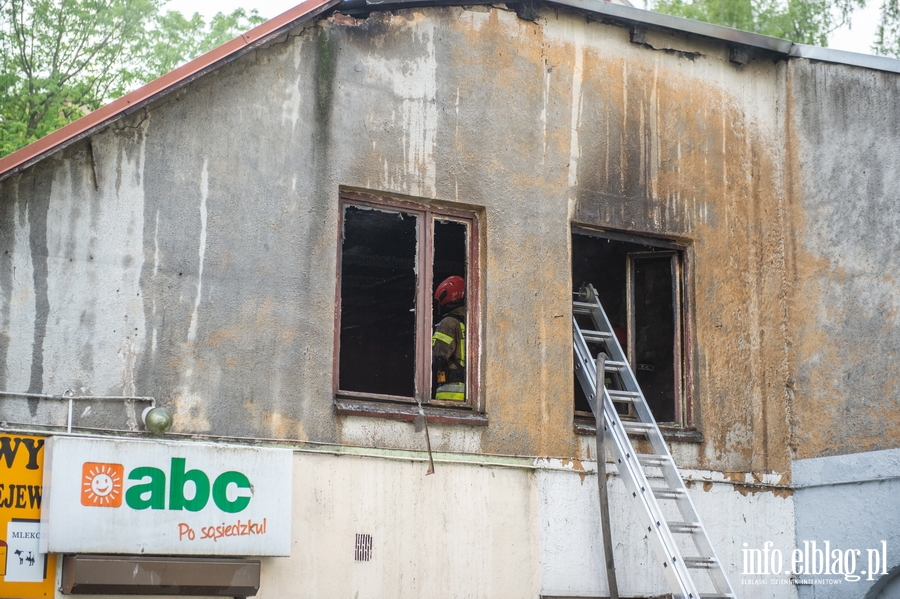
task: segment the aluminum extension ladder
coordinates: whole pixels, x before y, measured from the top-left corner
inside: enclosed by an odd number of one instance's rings
[[[597,416],[596,381],[606,378],[596,376],[596,365],[588,345],[603,346],[608,357],[605,366],[606,373],[617,373],[623,390],[602,389],[602,408],[606,445],[611,449],[620,475],[639,512],[640,518],[662,567],[666,579],[675,599],[732,598],[736,596],[723,570],[662,436],[592,285],[587,285],[579,291],[573,304],[573,327],[577,377],[593,412]],[[629,434],[648,442],[652,453],[638,453],[629,438]],[[614,403],[628,404],[635,419],[621,419]],[[582,328],[578,322],[578,315],[590,316],[593,330]],[[703,585],[694,577],[705,571],[711,581]],[[699,557],[683,557],[684,551],[696,551]],[[698,588],[715,588],[715,593],[699,593]]]

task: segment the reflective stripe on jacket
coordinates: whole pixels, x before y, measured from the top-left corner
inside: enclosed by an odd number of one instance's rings
[[[465,383],[449,383],[438,386],[435,395],[435,400],[461,401],[465,401]]]
[[[443,379],[439,374],[437,381],[439,385],[435,394],[435,400],[465,401],[465,374],[466,356],[465,325],[463,321],[465,317],[465,307],[459,307],[443,317],[436,327],[432,339],[432,356],[438,364],[446,363],[446,367],[442,366],[440,371],[444,373]]]

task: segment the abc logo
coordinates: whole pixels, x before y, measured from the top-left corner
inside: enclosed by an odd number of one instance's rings
[[[200,469],[187,469],[185,458],[172,458],[168,474],[160,468],[142,466],[132,469],[128,474],[129,488],[124,490],[124,466],[120,464],[87,462],[83,464],[81,484],[81,504],[90,507],[103,507],[118,508],[124,504],[135,510],[185,510],[196,512],[205,508],[210,499],[222,511],[228,513],[239,513],[247,507],[253,495],[253,486],[247,476],[238,471],[226,471],[213,478]]]

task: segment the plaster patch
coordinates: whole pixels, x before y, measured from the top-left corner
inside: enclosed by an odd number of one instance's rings
[[[460,427],[429,424],[429,431],[432,443],[434,447],[439,448],[443,452],[447,452],[471,454],[477,454],[481,452],[481,441],[483,430],[481,427],[470,427],[464,429]]]
[[[181,392],[177,393],[173,396],[171,404],[174,417],[173,431],[209,432],[212,428],[207,415],[207,402],[205,397],[186,388],[182,388]],[[190,370],[186,375],[189,379],[191,374]]]
[[[342,443],[350,445],[368,447],[399,447],[416,451],[426,451],[425,432],[416,432],[412,423],[389,420],[345,417],[342,426]],[[481,441],[483,431],[481,427],[472,429],[453,426],[445,426],[429,423],[429,432],[433,451],[472,454],[476,454],[482,452]]]
[[[300,116],[300,110],[303,103],[303,95],[301,89],[301,82],[298,80],[294,86],[286,90],[287,97],[284,100],[282,106],[282,124],[289,124],[292,129],[295,129],[301,121]]]
[[[542,129],[542,155],[541,164],[545,166],[547,154],[547,112],[550,95],[552,69],[548,64],[547,58],[543,56],[542,67],[544,71],[544,83],[542,93],[542,104],[540,117]]]
[[[23,250],[11,253],[12,285],[9,304],[10,326],[8,331],[10,338],[10,346],[7,355],[7,390],[26,391],[29,384],[31,345],[36,324],[36,309],[34,297],[32,253]],[[30,248],[30,228],[28,224],[28,204],[20,205],[21,198],[13,210],[17,213],[25,213],[25,222],[18,218],[13,235],[15,248]]]
[[[577,36],[574,41],[574,58],[572,78],[571,105],[570,130],[570,144],[568,168],[568,184],[570,189],[575,188],[578,182],[577,171],[580,154],[580,148],[578,138],[578,129],[581,118],[582,102],[582,95],[581,91],[583,76],[584,54],[583,40]]]
[[[192,343],[196,341],[198,311],[202,293],[202,281],[207,238],[207,201],[209,188],[208,173],[208,159],[205,159],[203,165],[201,176],[200,188],[201,192],[200,215],[199,255],[199,263],[197,281],[197,290],[193,310],[191,315],[188,336],[188,341]]]
[[[49,281],[48,293],[51,309],[48,319],[54,330],[45,343],[45,383],[50,392],[57,393],[68,388],[88,387],[98,394],[134,394],[134,366],[143,345],[136,340],[146,334],[143,297],[139,281],[144,261],[143,238],[144,200],[143,175],[146,156],[145,129],[149,120],[145,119],[136,127],[117,130],[92,139],[93,165],[86,152],[54,172],[48,215],[47,238]],[[94,186],[94,164],[99,174],[99,185]]]
[[[417,18],[404,24],[405,33],[413,38],[415,45],[422,46],[422,51],[413,57],[390,58],[380,54],[370,54],[361,58],[364,87],[390,90],[397,98],[399,106],[390,113],[391,120],[404,135],[402,142],[403,172],[398,173],[391,168],[397,163],[394,157],[388,156],[384,159],[383,186],[387,188],[404,188],[412,195],[424,195],[432,197],[436,195],[436,167],[434,157],[434,148],[438,117],[436,98],[437,80],[437,65],[434,40],[435,22]],[[378,107],[373,106],[367,120],[378,120],[374,113]]]

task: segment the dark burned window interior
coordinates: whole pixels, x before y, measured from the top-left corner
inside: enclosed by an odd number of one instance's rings
[[[682,319],[681,284],[682,252],[668,243],[655,244],[652,239],[631,238],[627,240],[573,233],[572,250],[572,269],[573,291],[578,291],[585,283],[593,284],[651,410],[658,423],[684,423],[682,365]],[[591,416],[589,406],[577,379],[575,385],[575,408],[577,416]],[[617,377],[607,374],[606,383],[609,388],[618,388]],[[627,414],[627,410],[621,405],[620,412]]]
[[[401,212],[391,212],[347,205],[344,211],[344,235],[342,248],[341,289],[340,389],[345,390],[413,398],[415,390],[415,368],[417,217]]]
[[[433,397],[434,384],[431,380],[431,334],[440,310],[433,299],[434,290],[446,277],[456,275],[467,279],[469,222],[425,208],[344,203],[340,275],[340,328],[338,368],[338,392],[350,395],[360,394],[377,399],[426,401]]]

